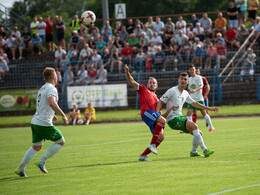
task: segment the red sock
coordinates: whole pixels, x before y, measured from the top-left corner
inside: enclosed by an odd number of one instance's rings
[[[161,122],[158,122],[155,127],[154,130],[153,136],[150,144],[156,144],[158,139],[158,137],[165,124]]]
[[[142,156],[147,155],[152,152],[150,150],[149,148],[145,148],[147,149],[141,154]],[[156,148],[160,145],[162,141],[161,140],[157,140],[156,144]]]
[[[195,113],[193,113],[192,118],[193,122],[196,123],[197,118],[197,114]]]
[[[160,145],[162,141],[158,139],[156,143],[156,148]]]

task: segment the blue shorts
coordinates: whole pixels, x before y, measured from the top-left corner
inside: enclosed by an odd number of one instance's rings
[[[161,116],[160,114],[156,112],[151,110],[147,110],[142,116],[142,120],[148,125],[152,134],[153,134],[155,125],[155,121]]]
[[[206,99],[204,100],[205,106],[208,106],[208,99]]]

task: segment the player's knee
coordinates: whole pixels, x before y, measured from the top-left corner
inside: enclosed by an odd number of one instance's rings
[[[61,139],[55,142],[56,143],[62,146],[66,145],[65,144],[65,140],[63,136]]]
[[[34,145],[32,146],[35,151],[40,151],[42,149],[42,145]]]

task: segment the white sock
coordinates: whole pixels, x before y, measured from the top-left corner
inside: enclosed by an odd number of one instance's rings
[[[193,154],[197,153],[197,151],[198,145],[199,145],[195,136],[193,136],[192,145],[191,153],[195,153]]]
[[[25,154],[19,167],[20,172],[21,171],[25,171],[25,168],[28,163],[32,160],[37,153],[39,151],[34,150],[32,146]]]
[[[210,116],[207,114],[206,114],[204,118],[205,119],[207,124],[208,124],[211,129],[215,129],[214,128],[212,124]]]
[[[195,138],[197,142],[200,146],[203,152],[207,149],[207,148],[204,143],[203,139],[199,132],[199,129],[195,129],[197,130],[193,130],[193,135]]]
[[[187,120],[192,121],[192,116],[186,116]]]
[[[62,147],[62,145],[55,143],[52,144],[48,147],[46,151],[43,155],[43,156],[40,157],[39,161],[41,164],[45,164],[46,160],[51,157],[59,151]]]
[[[73,120],[73,125],[77,124],[76,123],[76,119]]]

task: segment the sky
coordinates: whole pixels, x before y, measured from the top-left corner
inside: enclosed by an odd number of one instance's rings
[[[1,3],[5,6],[9,8],[12,7],[13,3],[16,1],[22,1],[20,0],[0,0],[0,4]]]

